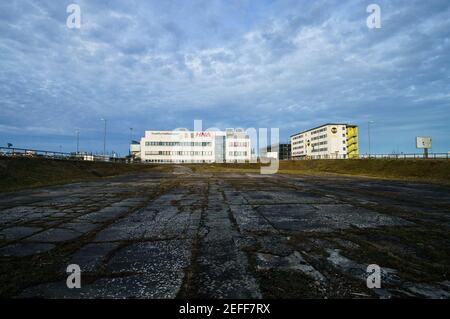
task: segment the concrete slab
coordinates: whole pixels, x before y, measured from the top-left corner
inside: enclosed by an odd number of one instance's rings
[[[446,284],[448,253],[444,248],[450,241],[449,188],[415,183],[332,177],[281,175],[194,173],[183,168],[175,175],[169,172],[143,173],[112,178],[105,181],[64,185],[0,195],[0,221],[2,272],[8,273],[0,284],[0,293],[9,297],[85,298],[258,298],[262,297],[385,298],[450,298],[450,284]],[[370,263],[379,263],[383,270],[383,289],[374,292],[365,286],[366,266]],[[65,285],[67,263],[78,263],[82,269],[82,290],[72,290]],[[29,269],[35,260],[39,260],[39,273]],[[161,195],[154,199],[156,189]],[[3,287],[14,287],[6,292]],[[39,277],[45,271],[46,277]]]
[[[0,248],[0,256],[5,257],[24,257],[46,252],[54,248],[55,246],[54,244],[38,243],[16,243]]]
[[[18,227],[14,227],[6,228],[0,231],[0,240],[11,241],[12,241],[27,237],[42,230],[42,229],[37,227],[33,227],[17,226]]]

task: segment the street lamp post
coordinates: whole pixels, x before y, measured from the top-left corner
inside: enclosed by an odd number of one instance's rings
[[[103,121],[104,121],[104,131],[103,148],[103,155],[105,161],[106,155],[106,132],[107,120],[103,118],[100,119]]]
[[[77,137],[77,144],[76,153],[78,156],[79,152],[79,136],[80,130],[77,129],[76,131]]]
[[[374,123],[374,121],[368,121],[368,137],[369,153],[369,158],[371,158],[371,136],[370,125]]]
[[[130,146],[133,142],[133,129],[131,126],[130,131]],[[129,148],[129,154],[131,157],[131,145]]]

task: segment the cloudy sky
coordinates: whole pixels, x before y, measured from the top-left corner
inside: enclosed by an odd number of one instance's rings
[[[360,146],[362,154],[367,152],[367,122],[372,121],[373,152],[415,152],[415,135],[432,135],[435,152],[450,152],[450,0],[391,1],[214,0],[145,1],[141,0],[47,0],[10,0],[0,2],[0,146],[10,142],[19,147],[72,151],[76,148],[76,129],[80,129],[80,149],[87,151],[103,151],[103,118],[107,119],[107,149],[126,154],[132,126],[135,140],[148,129],[169,130],[180,127],[193,128],[193,119],[202,119],[204,128],[253,127],[279,127],[282,142],[292,134],[328,122],[347,122],[360,125]],[[372,2],[381,6],[382,29],[368,29],[366,6]],[[66,8],[73,2],[81,7],[81,29],[68,29]]]

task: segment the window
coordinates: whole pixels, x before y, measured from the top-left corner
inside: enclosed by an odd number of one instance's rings
[[[204,147],[211,146],[212,143],[210,142],[168,142],[156,141],[153,141],[149,142],[145,142],[145,146],[180,146],[191,147],[200,146]]]

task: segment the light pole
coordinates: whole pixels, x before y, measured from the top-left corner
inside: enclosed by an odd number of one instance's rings
[[[78,156],[79,152],[79,136],[80,130],[78,129],[76,130],[77,138],[77,144],[76,153]]]
[[[131,126],[130,131],[130,141],[129,154],[131,157],[131,145],[133,142],[133,129]]]
[[[374,123],[374,121],[368,121],[368,137],[369,153],[369,158],[371,158],[371,138],[370,125]]]
[[[104,121],[104,131],[103,148],[103,156],[105,160],[106,152],[106,132],[107,120],[103,118],[100,119],[103,121]]]

